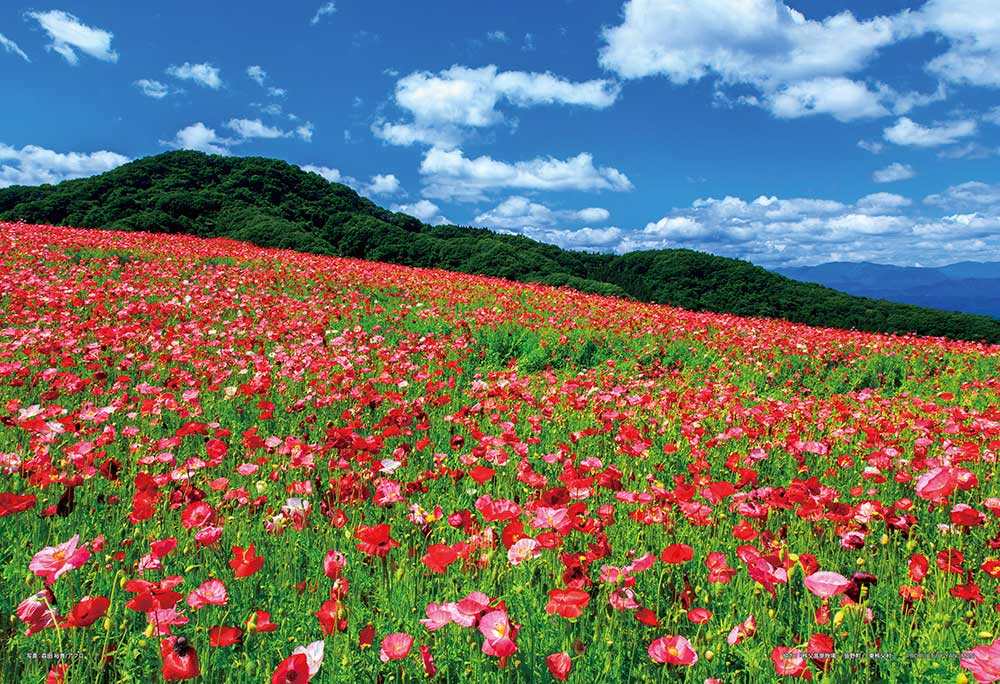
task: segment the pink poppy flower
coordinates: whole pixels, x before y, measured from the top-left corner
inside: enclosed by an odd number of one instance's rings
[[[54,547],[45,547],[34,556],[29,565],[29,569],[39,576],[45,578],[46,585],[50,585],[63,574],[80,567],[90,558],[91,552],[84,546],[78,548],[79,535],[74,535],[70,540]]]
[[[47,588],[20,602],[15,612],[21,621],[29,626],[24,635],[29,636],[55,625],[55,611],[53,604],[54,596]]]
[[[812,673],[808,668],[807,663],[801,651],[782,646],[779,646],[772,649],[770,657],[774,665],[776,674],[807,679],[812,679]]]
[[[969,670],[979,684],[989,684],[1000,681],[1000,637],[988,645],[984,645],[971,649],[969,654],[973,657],[969,658],[963,657],[960,661],[960,667]]]
[[[821,598],[827,599],[845,592],[851,585],[851,581],[838,573],[826,571],[818,571],[804,578],[803,583],[808,590],[815,595]]]
[[[540,556],[540,545],[538,541],[530,537],[525,537],[513,544],[508,551],[508,559],[511,565],[515,566],[528,559]]]
[[[925,473],[918,478],[915,489],[918,496],[925,499],[935,500],[949,496],[954,490],[958,484],[958,475],[955,469],[948,467],[936,467]]]
[[[670,636],[657,639],[651,643],[648,649],[648,654],[654,662],[689,666],[695,664],[698,660],[698,656],[688,640],[680,636]]]
[[[757,625],[754,616],[751,614],[744,622],[733,627],[726,641],[731,645],[737,645],[747,638],[755,636]]]
[[[426,626],[429,631],[435,631],[449,624],[452,620],[450,612],[444,609],[442,605],[435,603],[429,603],[426,609],[427,618],[423,618],[419,621]]]
[[[188,596],[186,600],[187,604],[193,609],[198,609],[206,605],[225,605],[227,601],[227,593],[225,585],[219,579],[212,579],[203,583],[199,588],[192,591]]]
[[[513,631],[506,612],[501,610],[495,610],[485,614],[480,620],[478,628],[485,638],[482,650],[485,654],[502,658],[511,655],[518,650],[512,639]]]
[[[153,635],[158,636],[167,636],[171,634],[171,627],[183,625],[189,623],[189,618],[172,607],[168,608],[156,609],[147,613],[147,619]]]
[[[384,662],[391,660],[399,660],[404,658],[409,654],[414,640],[412,636],[406,633],[394,633],[386,636],[383,640],[380,652],[380,659]]]

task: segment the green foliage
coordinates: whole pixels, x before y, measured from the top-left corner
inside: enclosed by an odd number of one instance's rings
[[[57,186],[15,187],[0,190],[0,219],[123,230],[180,233],[241,240],[263,246],[502,277],[518,281],[568,287],[596,294],[628,297],[686,308],[755,317],[770,317],[822,326],[878,332],[910,333],[1000,343],[1000,321],[988,317],[941,311],[851,296],[819,285],[791,280],[746,262],[687,250],[642,251],[619,256],[568,251],[521,236],[456,226],[428,226],[409,216],[384,210],[342,184],[332,183],[283,161],[249,157],[224,157],[181,150],[141,159],[99,176],[64,182]]]

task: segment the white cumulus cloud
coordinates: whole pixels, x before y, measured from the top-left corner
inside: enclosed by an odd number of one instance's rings
[[[899,181],[913,178],[916,174],[911,165],[894,162],[883,168],[875,171],[872,175],[873,182],[884,183]]]
[[[497,228],[510,228],[515,229],[551,227],[567,222],[590,223],[600,223],[609,219],[610,213],[606,208],[590,207],[579,210],[556,210],[522,196],[511,196],[492,209],[477,215],[474,219],[474,224]]]
[[[996,0],[931,0],[916,12],[907,16],[907,22],[914,32],[933,32],[945,37],[948,42],[947,50],[930,61],[926,67],[933,74],[954,83],[993,87],[1000,87],[1000,22]]]
[[[381,195],[389,195],[394,194],[400,190],[400,183],[397,177],[393,174],[377,174],[373,176],[371,181],[365,189],[366,194]]]
[[[582,153],[564,160],[540,157],[529,160],[510,163],[496,160],[486,155],[471,159],[466,157],[460,149],[447,150],[435,147],[427,151],[419,169],[426,185],[424,195],[433,198],[463,201],[483,199],[490,192],[504,189],[559,190],[594,191],[598,190],[627,191],[634,187],[625,174],[611,167],[596,167],[590,154]]]
[[[198,63],[194,64],[186,62],[179,66],[172,65],[167,68],[166,73],[175,78],[183,80],[190,80],[202,86],[215,90],[219,89],[222,85],[222,82],[219,69],[208,63]]]
[[[394,204],[390,207],[392,211],[402,213],[413,216],[430,225],[449,225],[453,222],[441,214],[440,206],[426,199],[422,199],[416,202],[405,204]]]
[[[624,80],[662,75],[678,86],[704,79],[714,79],[717,98],[728,104],[735,102],[766,107],[778,117],[793,118],[814,114],[829,114],[842,121],[893,114],[903,115],[917,107],[944,100],[947,95],[943,82],[1000,87],[1000,27],[995,0],[930,0],[918,9],[905,9],[895,14],[859,18],[847,10],[825,17],[804,14],[814,8],[808,3],[795,3],[803,12],[779,0],[626,0],[619,24],[604,28],[599,60],[603,67]],[[868,70],[883,48],[926,34],[940,39],[946,50],[924,66],[941,81],[932,93],[901,92],[880,82],[869,83],[849,76]],[[731,99],[724,91],[728,88],[743,88],[744,93]],[[745,95],[748,86],[756,91],[756,95]]]
[[[170,92],[169,86],[159,81],[151,79],[138,79],[134,84],[147,96],[156,99],[164,99]]]
[[[246,72],[247,76],[261,86],[264,86],[265,81],[267,78],[267,73],[260,65],[253,65],[246,68]]]
[[[455,146],[460,141],[462,128],[480,128],[496,125],[504,121],[504,114],[497,108],[504,102],[519,108],[559,104],[603,109],[614,103],[620,92],[620,86],[615,82],[603,79],[580,82],[573,82],[546,72],[500,71],[493,64],[478,69],[455,65],[439,73],[415,72],[400,79],[396,84],[395,99],[398,106],[413,116],[410,122],[376,122],[372,132],[391,144],[404,145],[418,143]]]
[[[239,119],[233,118],[226,123],[226,127],[234,131],[242,139],[257,138],[270,139],[286,137],[290,134],[278,128],[265,125],[260,119]]]
[[[931,147],[952,144],[964,137],[974,135],[977,130],[976,120],[964,119],[927,126],[919,124],[906,117],[901,117],[891,126],[885,129],[883,135],[886,140],[895,144],[904,146]]]
[[[1000,183],[991,184],[975,181],[971,181],[948,187],[943,193],[930,195],[923,200],[926,204],[939,205],[951,210],[959,211],[972,209],[979,210],[990,207],[1000,213]]]
[[[175,135],[174,139],[169,141],[161,140],[161,144],[177,149],[184,149],[200,151],[213,154],[226,155],[230,154],[229,147],[241,141],[219,136],[215,130],[201,122],[197,122],[178,131]]]
[[[44,12],[27,12],[26,16],[35,20],[48,35],[51,41],[47,48],[62,56],[69,64],[76,65],[79,60],[76,50],[106,62],[117,62],[119,55],[111,47],[112,33],[102,29],[88,26],[75,16],[60,10],[51,10]]]
[[[26,145],[19,149],[0,142],[0,187],[7,187],[13,185],[33,185],[58,183],[64,180],[89,176],[105,172],[130,161],[128,157],[114,152],[103,150],[89,153],[71,152],[58,152],[35,145]]]
[[[780,118],[796,118],[818,114],[828,114],[841,121],[846,122],[862,118],[880,117],[889,113],[885,106],[881,103],[879,95],[871,90],[863,83],[842,77],[821,77],[793,83],[766,95],[767,105],[774,115]]]

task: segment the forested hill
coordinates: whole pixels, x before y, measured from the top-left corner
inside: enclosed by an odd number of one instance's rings
[[[819,285],[795,281],[742,261],[686,250],[641,251],[620,256],[569,251],[520,236],[500,234],[484,229],[427,225],[412,217],[383,209],[348,188],[279,160],[245,157],[225,157],[178,150],[138,160],[101,175],[44,186],[16,186],[0,190],[0,219],[48,224],[226,237],[265,246],[503,277],[520,281],[569,286],[580,290],[670,304],[690,309],[785,319],[814,325],[882,332],[904,332],[1000,343],[1000,321],[984,316],[948,312],[851,296]]]

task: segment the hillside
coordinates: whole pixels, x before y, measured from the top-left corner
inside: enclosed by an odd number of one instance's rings
[[[569,251],[520,236],[499,234],[484,229],[427,225],[412,217],[385,210],[346,187],[279,160],[248,157],[225,157],[178,150],[138,160],[104,174],[49,186],[15,186],[0,191],[0,219],[124,230],[137,230],[232,238],[264,246],[503,277],[517,281],[569,286],[582,291],[753,317],[774,317],[813,325],[879,332],[896,332],[1000,342],[1000,320],[855,297],[815,284],[798,282],[745,262],[686,250],[643,251],[620,256]]]
[[[816,266],[776,269],[783,275],[797,280],[819,284],[855,295],[947,310],[979,314],[1000,318],[1000,262],[962,262],[939,267],[902,267],[864,262],[857,263],[835,262]]]

